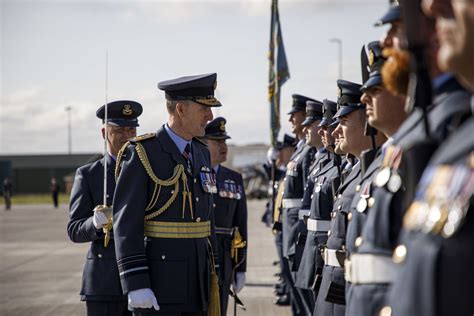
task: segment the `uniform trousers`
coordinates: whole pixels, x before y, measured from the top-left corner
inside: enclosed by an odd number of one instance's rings
[[[128,305],[127,301],[86,301],[87,316],[131,316],[132,314],[128,309]]]

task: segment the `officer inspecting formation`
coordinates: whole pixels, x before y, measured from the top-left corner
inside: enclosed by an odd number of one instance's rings
[[[361,83],[339,78],[333,85],[338,94],[310,97],[293,93],[289,115],[293,136],[286,135],[269,150],[265,169],[270,180],[271,194],[263,220],[272,228],[281,271],[279,283],[274,287],[276,305],[290,305],[293,315],[337,316],[396,315],[474,315],[473,287],[474,241],[473,205],[474,182],[474,62],[474,2],[470,0],[390,1],[388,9],[374,25],[389,27],[381,39],[364,45],[361,57]],[[229,304],[241,304],[238,294],[246,284],[248,237],[247,220],[247,203],[242,175],[222,165],[227,159],[227,119],[214,116],[211,109],[222,105],[215,97],[217,75],[213,73],[162,81],[157,87],[165,93],[168,120],[155,132],[136,137],[137,118],[142,112],[141,105],[133,101],[116,101],[100,108],[96,114],[103,122],[102,135],[106,137],[108,148],[103,160],[78,168],[71,196],[68,234],[73,242],[92,242],[84,269],[81,299],[86,301],[88,315],[226,315]],[[107,168],[107,191],[104,195],[104,164]]]

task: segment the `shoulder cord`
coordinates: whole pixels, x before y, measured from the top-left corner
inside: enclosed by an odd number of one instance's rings
[[[148,211],[156,205],[162,186],[175,186],[171,196],[163,206],[156,211],[145,216],[145,220],[149,220],[158,216],[167,210],[175,200],[179,192],[179,181],[181,177],[183,185],[183,192],[182,217],[184,218],[186,203],[186,198],[187,196],[190,207],[191,216],[193,219],[192,196],[187,183],[187,176],[184,170],[184,166],[181,164],[177,164],[174,169],[173,174],[169,179],[164,180],[157,177],[153,171],[144,148],[140,143],[136,143],[136,149],[137,153],[148,175],[155,184],[153,194],[151,199],[145,210]]]

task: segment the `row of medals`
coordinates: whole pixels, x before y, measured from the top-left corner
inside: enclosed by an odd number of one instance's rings
[[[374,184],[379,188],[386,187],[388,191],[394,194],[399,191],[402,186],[402,179],[398,172],[396,168],[389,167],[393,165],[395,160],[401,158],[401,149],[394,146],[391,146],[387,152],[387,156],[384,160],[391,161],[387,167],[385,163],[377,174],[374,180]],[[356,207],[358,212],[364,212],[367,208],[367,206],[371,207],[374,202],[373,200],[369,199],[370,195],[370,182],[366,184],[366,188],[362,190],[361,197]]]
[[[417,230],[427,233],[440,234],[446,238],[451,237],[459,228],[469,208],[471,198],[474,192],[474,168],[463,165],[452,166],[446,165],[432,167],[428,167],[420,181],[417,193],[414,202],[410,205],[404,218],[404,227],[409,230]]]
[[[241,195],[239,186],[235,183],[235,181],[228,179],[229,180],[225,180],[223,184],[224,188],[219,188],[219,196],[223,198],[235,199],[239,200],[241,199]]]

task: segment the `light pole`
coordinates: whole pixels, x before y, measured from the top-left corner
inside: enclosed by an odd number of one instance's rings
[[[67,106],[65,109],[67,113],[68,125],[68,154],[71,155],[72,151],[72,145],[71,128],[71,112],[72,108],[71,106]]]
[[[338,79],[342,79],[343,77],[342,60],[342,40],[339,38],[333,38],[329,39],[329,43],[330,42],[338,44],[338,48],[339,66],[339,75]]]

